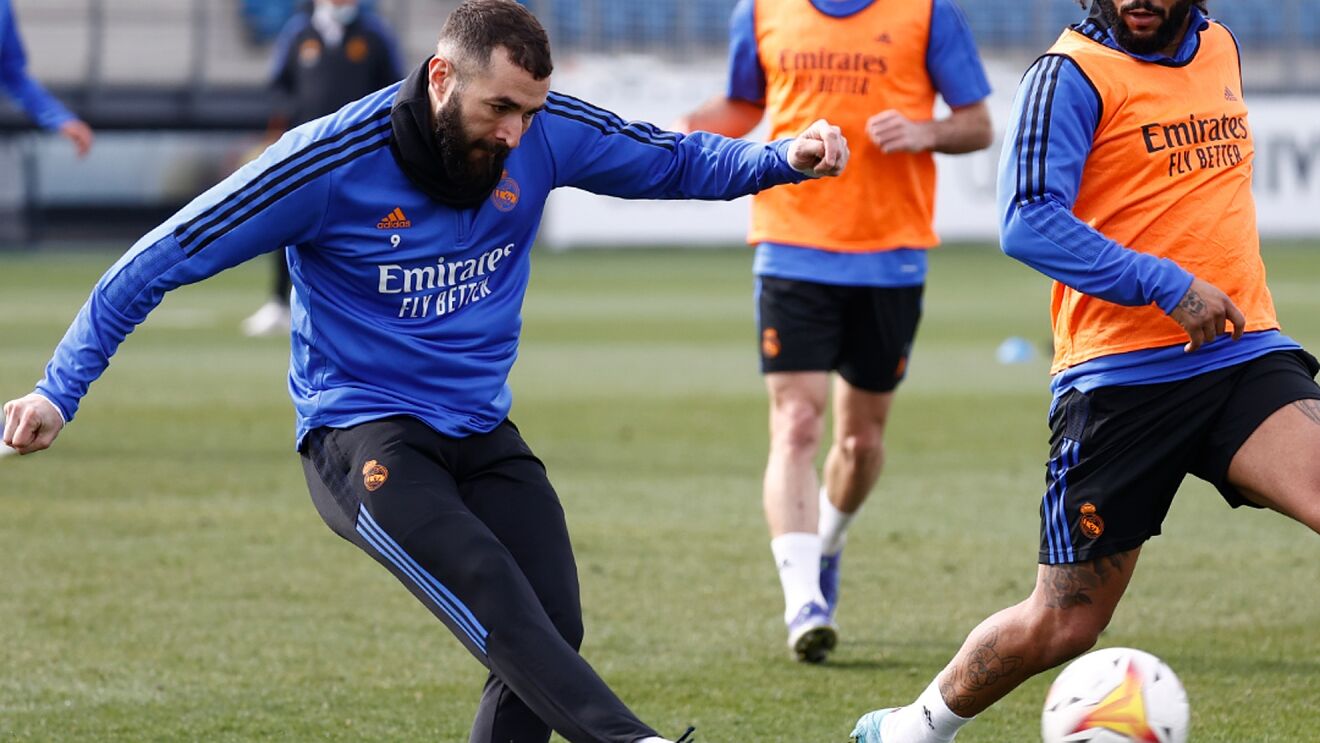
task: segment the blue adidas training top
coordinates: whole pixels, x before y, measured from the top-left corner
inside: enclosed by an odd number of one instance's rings
[[[289,132],[257,159],[202,195],[142,239],[102,277],[55,352],[37,389],[71,421],[90,384],[103,372],[120,343],[173,288],[206,278],[258,255],[286,246],[294,289],[290,389],[297,413],[297,440],[320,426],[343,427],[399,414],[417,417],[445,435],[461,436],[490,431],[506,417],[512,400],[506,380],[516,357],[532,245],[549,191],[563,185],[624,198],[729,199],[805,178],[787,163],[788,140],[759,144],[702,133],[685,136],[630,122],[574,98],[553,93],[505,164],[506,175],[476,208],[452,208],[434,199],[406,174],[403,166],[431,155],[400,138],[398,112],[410,89],[415,102],[425,95],[425,64],[405,80]]]
[[[1054,55],[1045,55],[1028,70],[1018,90],[999,164],[998,185],[1001,246],[1005,253],[1075,290],[1119,305],[1138,306],[1155,303],[1167,313],[1174,309],[1194,280],[1178,263],[1124,247],[1082,222],[1072,211],[1100,117],[1101,103],[1093,86],[1073,61]],[[1274,351],[1301,348],[1295,341],[1276,330],[1248,333],[1236,342],[1224,335],[1187,354],[1180,345],[1101,356],[1055,374],[1051,387],[1056,400],[1072,388],[1085,392],[1106,386],[1161,383],[1178,380],[1252,360]],[[1186,64],[1200,49],[1199,38],[1208,21],[1198,8],[1192,7],[1189,30],[1170,61]],[[1152,63],[1170,59],[1161,55],[1138,56],[1122,48],[1094,10],[1090,18],[1074,27],[1110,47]],[[1024,170],[1043,174],[1043,181],[1031,194],[1021,192],[1020,186],[1037,181],[1018,176]]]

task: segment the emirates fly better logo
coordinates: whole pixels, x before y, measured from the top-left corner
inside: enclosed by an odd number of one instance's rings
[[[1174,177],[1199,171],[1233,167],[1242,163],[1245,158],[1241,145],[1251,138],[1246,116],[1239,114],[1225,114],[1218,116],[1198,116],[1192,114],[1182,119],[1169,122],[1150,123],[1142,126],[1140,132],[1147,153],[1168,158],[1168,176]]]
[[[384,295],[400,295],[398,318],[446,317],[461,309],[492,295],[491,279],[514,253],[515,243],[509,243],[503,246],[489,249],[472,258],[438,257],[432,262],[420,265],[385,264],[377,266],[377,293]]]

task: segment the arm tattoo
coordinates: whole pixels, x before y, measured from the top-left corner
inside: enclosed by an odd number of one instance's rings
[[[977,644],[968,654],[963,664],[952,665],[940,682],[941,695],[951,711],[962,716],[971,716],[973,712],[974,693],[994,686],[1009,678],[1023,666],[1023,659],[1019,656],[1003,656],[996,650],[1000,640],[1000,628],[989,627]],[[957,694],[959,682],[964,690],[972,694]]]
[[[1183,310],[1194,317],[1198,317],[1205,311],[1206,307],[1205,303],[1196,291],[1189,289],[1187,293],[1179,304],[1179,308]]]
[[[1110,579],[1122,571],[1128,558],[1128,553],[1120,553],[1084,563],[1052,566],[1046,571],[1046,579],[1044,585],[1046,607],[1066,609],[1081,605],[1090,605],[1094,602],[1088,592],[1100,588]]]
[[[1313,399],[1298,400],[1295,404],[1308,419],[1315,424],[1320,425],[1320,400]]]

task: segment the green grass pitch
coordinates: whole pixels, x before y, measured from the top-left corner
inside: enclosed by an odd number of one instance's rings
[[[913,699],[982,617],[1028,594],[1035,570],[1038,507],[1047,455],[1047,362],[1000,366],[994,349],[1007,335],[1046,340],[1047,281],[988,247],[960,247],[936,252],[916,352],[893,414],[886,474],[853,531],[845,562],[840,650],[821,668],[791,663],[784,645],[780,596],[758,503],[768,417],[756,364],[749,251],[589,251],[535,256],[521,357],[514,371],[514,419],[547,465],[568,512],[583,586],[587,658],[643,718],[672,736],[695,723],[701,742],[843,742],[858,714]],[[258,261],[174,294],[123,347],[53,451],[0,461],[0,741],[464,741],[485,671],[383,569],[326,530],[309,502],[291,440],[292,412],[285,391],[286,341],[242,339],[236,325],[263,298],[268,263]],[[1207,485],[1188,480],[1159,538],[1148,544],[1132,588],[1101,644],[1139,646],[1168,660],[1189,689],[1196,743],[1314,742],[1320,717],[1320,538],[1278,515],[1230,511]],[[0,400],[27,392],[96,278],[115,257],[108,253],[0,253]],[[1285,329],[1313,350],[1320,349],[1320,245],[1278,245],[1265,252]],[[963,732],[963,743],[1034,741],[1049,674],[1028,683]]]

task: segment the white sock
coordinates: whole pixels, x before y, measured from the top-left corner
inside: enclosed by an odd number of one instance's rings
[[[674,743],[668,739],[657,737],[649,737],[644,739],[640,739],[637,743]]]
[[[830,556],[837,555],[843,548],[846,542],[846,530],[857,513],[843,513],[830,502],[826,489],[822,487],[819,494],[819,509],[818,532],[821,539],[821,550],[823,555]]]
[[[819,588],[819,575],[821,554],[820,537],[813,533],[792,532],[771,539],[771,548],[777,566],[785,600],[785,622],[789,623],[806,603],[815,602],[823,606],[825,602]]]
[[[915,702],[888,715],[881,721],[881,737],[885,740],[903,741],[907,743],[950,743],[960,728],[974,718],[963,718],[953,713],[946,705],[939,690],[937,676]]]

